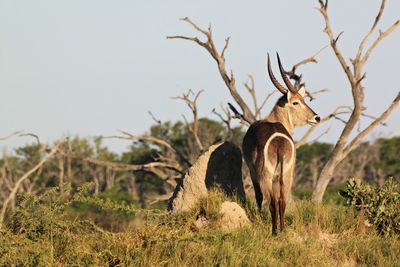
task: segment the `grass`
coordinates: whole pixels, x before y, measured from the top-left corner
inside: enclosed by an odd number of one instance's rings
[[[365,223],[365,219],[350,208],[334,204],[319,204],[297,200],[290,204],[286,214],[287,230],[273,237],[271,233],[271,223],[267,209],[260,215],[253,202],[244,203],[246,210],[252,221],[251,226],[232,231],[222,231],[218,229],[218,208],[224,198],[220,193],[215,193],[200,201],[192,211],[176,215],[154,210],[138,210],[125,228],[117,232],[111,232],[99,227],[89,220],[84,220],[69,212],[68,204],[58,203],[53,200],[50,204],[46,199],[28,200],[19,205],[16,214],[8,219],[8,223],[0,238],[0,266],[187,266],[359,266],[394,266],[398,264],[400,242],[397,236],[385,237],[379,235]],[[212,222],[207,227],[200,229],[193,226],[200,213]],[[108,208],[110,215],[116,212]],[[117,216],[109,216],[115,220]]]

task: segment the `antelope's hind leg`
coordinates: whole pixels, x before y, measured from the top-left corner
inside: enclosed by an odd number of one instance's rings
[[[285,214],[286,204],[288,198],[288,194],[289,194],[291,189],[293,177],[294,168],[294,164],[291,168],[284,173],[283,168],[282,166],[282,174],[280,180],[279,178],[280,190],[279,204],[280,222],[280,227],[281,231],[284,231],[285,227],[284,214]]]
[[[258,208],[259,208],[260,216],[262,211],[263,196],[261,188],[259,182],[253,182],[253,186],[255,191],[255,195]]]
[[[277,234],[278,214],[280,206],[278,203],[279,199],[279,177],[274,176],[272,182],[272,191],[270,194],[270,209],[272,220],[272,232],[275,236]]]

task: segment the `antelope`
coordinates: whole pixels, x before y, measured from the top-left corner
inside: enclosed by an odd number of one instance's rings
[[[278,209],[280,218],[280,230],[283,231],[285,227],[284,217],[287,198],[291,188],[296,158],[296,153],[295,146],[292,136],[295,127],[307,124],[314,125],[320,122],[320,117],[306,104],[304,99],[305,91],[304,85],[294,86],[286,75],[281,63],[278,52],[277,55],[278,62],[280,73],[287,88],[280,84],[273,74],[271,67],[270,59],[268,54],[268,73],[271,80],[275,87],[283,94],[279,99],[268,116],[251,124],[243,140],[242,148],[245,160],[250,172],[251,177],[255,192],[256,200],[259,210],[261,211],[264,200],[269,202],[269,208],[272,219],[272,233],[275,235],[277,231]]]

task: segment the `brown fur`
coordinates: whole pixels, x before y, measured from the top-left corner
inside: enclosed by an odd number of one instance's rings
[[[245,160],[249,168],[255,192],[257,204],[261,212],[263,201],[268,201],[272,219],[272,231],[275,235],[277,228],[278,212],[280,219],[280,229],[284,230],[284,216],[287,198],[292,184],[294,168],[296,159],[295,146],[291,136],[294,126],[317,122],[320,120],[313,111],[305,104],[302,89],[301,93],[293,93],[289,92],[281,97],[273,109],[270,115],[263,120],[257,121],[250,126],[243,140],[243,152]]]

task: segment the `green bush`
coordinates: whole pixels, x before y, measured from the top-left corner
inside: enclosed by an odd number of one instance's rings
[[[126,228],[131,220],[135,217],[135,213],[137,206],[133,200],[125,191],[119,191],[117,187],[114,187],[104,192],[101,192],[95,195],[90,194],[89,192],[93,184],[88,183],[77,189],[79,190],[73,195],[71,202],[66,211],[70,217],[76,218],[82,220],[87,220],[91,221],[103,229],[113,232],[119,232]]]
[[[355,179],[350,179],[347,183],[345,189],[340,191],[340,194],[347,200],[347,204],[356,208],[376,229],[380,234],[385,235],[400,234],[400,184],[391,177],[382,187],[375,187]]]

